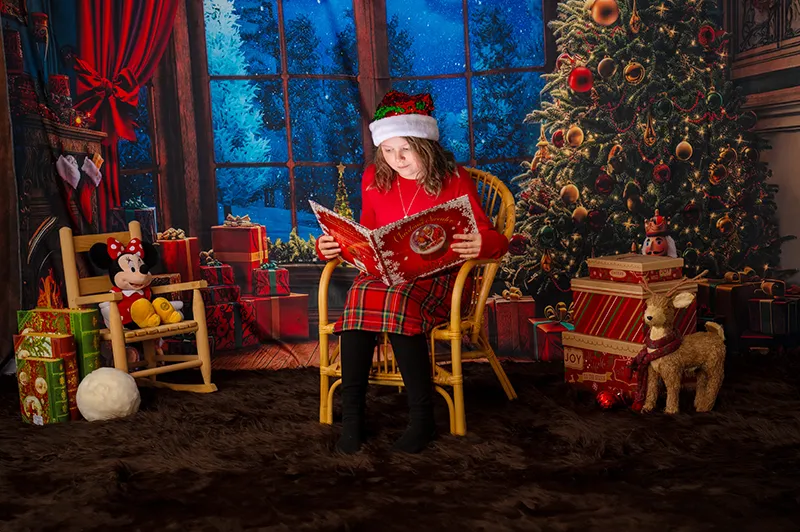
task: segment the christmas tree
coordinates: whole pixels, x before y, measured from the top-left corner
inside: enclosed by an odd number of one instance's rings
[[[559,45],[555,72],[545,75],[542,106],[526,117],[526,122],[540,123],[542,132],[535,157],[524,174],[515,178],[521,187],[517,200],[517,225],[504,270],[509,282],[539,296],[569,289],[570,278],[588,275],[587,258],[636,251],[646,241],[645,221],[658,214],[665,218],[678,255],[683,258],[688,271],[708,269],[712,276],[750,266],[759,273],[786,274],[777,270],[782,242],[794,238],[778,235],[775,195],[778,186],[767,183],[771,173],[759,154],[770,146],[753,131],[757,118],[752,111],[741,110],[744,98],[731,82],[727,53],[729,36],[714,22],[720,18],[717,3],[711,0],[618,0],[565,0],[558,4],[559,17],[550,23]],[[648,240],[645,250],[653,255],[671,251]]]
[[[344,181],[344,174],[345,166],[341,163],[337,164],[338,173],[338,182],[335,201],[334,211],[338,214],[349,219],[354,219],[353,213],[349,205],[349,198],[345,182]]]

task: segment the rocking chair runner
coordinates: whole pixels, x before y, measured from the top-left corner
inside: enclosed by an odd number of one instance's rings
[[[466,435],[462,365],[462,360],[486,358],[495,372],[509,400],[515,399],[517,395],[482,330],[483,317],[486,300],[499,265],[499,260],[473,259],[465,262],[461,267],[453,290],[451,302],[450,321],[435,327],[430,334],[430,352],[433,362],[433,380],[436,391],[443,396],[448,406],[450,417],[450,433],[457,435]],[[318,291],[320,368],[320,423],[333,424],[333,393],[341,382],[341,368],[339,358],[340,342],[329,355],[329,337],[333,332],[333,326],[328,317],[328,289],[333,270],[343,261],[336,259],[328,262],[323,271]],[[475,180],[482,207],[499,232],[511,238],[515,223],[515,209],[513,196],[503,182],[489,173],[467,167],[468,174]],[[370,376],[370,384],[402,386],[403,382],[393,357],[387,335],[383,334]],[[436,363],[435,344],[437,340],[450,341],[450,372]],[[471,276],[473,280],[470,304],[465,316],[461,317],[461,302],[466,280]],[[462,341],[466,336],[475,349],[462,353]],[[452,396],[442,387],[447,386],[452,387]]]
[[[110,302],[110,328],[101,330],[101,339],[111,341],[115,368],[127,372],[131,369],[147,367],[130,372],[138,384],[169,388],[174,390],[206,393],[217,391],[216,385],[211,382],[211,366],[209,340],[204,305],[199,289],[207,287],[206,280],[151,287],[152,294],[156,295],[189,290],[193,291],[192,306],[194,319],[142,329],[125,330],[122,325],[118,303],[122,298],[122,294],[108,292],[113,287],[107,275],[93,277],[79,278],[75,254],[88,251],[94,243],[105,243],[110,236],[122,242],[127,242],[134,238],[143,239],[139,222],[131,221],[127,232],[74,236],[70,227],[60,228],[60,239],[68,303],[70,309],[105,302]],[[161,338],[194,333],[198,354],[167,355],[156,349],[156,341]],[[156,380],[158,375],[190,368],[200,368],[203,384],[170,383]],[[144,360],[129,364],[126,355],[126,344],[143,343]]]

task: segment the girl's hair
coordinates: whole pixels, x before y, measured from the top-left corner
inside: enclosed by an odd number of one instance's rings
[[[421,175],[418,179],[418,183],[422,185],[427,193],[431,195],[438,195],[443,188],[445,179],[458,171],[454,156],[451,152],[444,149],[438,141],[413,137],[404,137],[410,147],[419,157],[422,170]],[[395,172],[384,159],[382,150],[379,146],[375,154],[375,162],[376,170],[374,186],[381,192],[386,192],[391,189]]]

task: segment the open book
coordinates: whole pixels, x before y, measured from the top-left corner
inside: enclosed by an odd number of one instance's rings
[[[371,230],[312,201],[311,206],[324,233],[333,236],[340,245],[342,259],[360,269],[381,279],[387,285],[398,284],[454,266],[466,261],[450,248],[455,233],[470,234],[479,232],[468,195],[463,196],[384,226]]]

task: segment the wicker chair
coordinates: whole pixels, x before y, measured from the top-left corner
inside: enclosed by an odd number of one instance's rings
[[[462,361],[485,358],[489,361],[509,399],[514,400],[517,395],[482,330],[482,325],[485,303],[499,265],[499,260],[473,259],[465,262],[461,267],[452,294],[450,320],[433,329],[430,334],[430,352],[433,362],[433,380],[436,391],[443,396],[448,406],[450,417],[450,433],[462,436],[466,434]],[[328,288],[334,269],[341,264],[340,258],[328,262],[322,273],[318,291],[320,368],[320,423],[333,424],[333,393],[341,381],[341,369],[339,355],[340,343],[329,354],[329,337],[334,331],[328,317]],[[467,168],[468,173],[475,180],[482,207],[499,232],[510,238],[515,225],[515,209],[513,196],[500,179],[484,171]],[[384,334],[378,347],[370,378],[370,384],[402,386],[403,382],[391,352],[388,336]],[[462,294],[468,277],[473,277],[470,304],[465,316],[461,315]],[[439,361],[435,355],[436,340],[449,342],[449,357]],[[462,342],[467,338],[471,349],[462,352]],[[450,361],[449,371],[436,362]],[[443,388],[452,388],[452,395]]]

